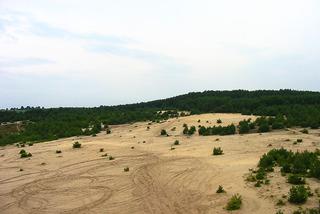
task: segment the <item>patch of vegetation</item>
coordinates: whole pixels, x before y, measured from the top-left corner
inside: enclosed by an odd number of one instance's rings
[[[218,148],[214,147],[213,151],[213,155],[222,155],[223,153],[223,149],[222,151],[221,147],[216,147]]]
[[[217,191],[216,189],[216,193],[225,193],[226,192],[223,187],[224,186],[219,185]]]
[[[183,127],[184,127],[183,132],[183,134],[188,135],[189,135],[189,136],[194,134],[196,131],[196,127],[195,126],[191,126],[190,129],[188,128],[187,124],[184,124]]]
[[[115,158],[113,156],[109,156],[109,160],[114,160]]]
[[[278,206],[284,206],[285,204],[285,202],[281,199],[279,199],[276,204]]]
[[[124,172],[128,172],[129,171],[129,167],[125,167],[124,170]]]
[[[207,127],[201,126],[198,130],[199,135],[207,136],[210,135],[232,135],[236,133],[236,129],[235,125],[232,124],[224,127],[220,126]]]
[[[28,146],[33,146],[33,143],[28,143]]]
[[[20,149],[19,155],[20,153],[20,158],[25,158],[33,156],[31,155],[33,154],[26,152],[23,148],[21,151]]]
[[[222,120],[221,119],[217,119],[216,123],[217,122],[219,124],[223,123],[222,122]]]
[[[296,186],[292,186],[290,190],[289,195],[288,201],[291,203],[298,204],[302,204],[306,202],[308,198],[308,192],[307,187],[306,189],[303,185],[300,185]]]
[[[179,140],[175,140],[174,143],[174,145],[180,145],[180,144]]]
[[[303,141],[303,139],[297,139],[298,144],[299,143],[302,143]]]
[[[308,129],[304,129],[299,132],[306,134],[310,134],[309,133]]]
[[[104,152],[104,148],[100,148],[99,151],[100,152]]]
[[[302,177],[298,175],[294,174],[293,175],[289,175],[288,179],[288,183],[296,185],[305,184],[306,182],[305,183],[305,178]]]
[[[58,154],[62,153],[62,151],[60,150],[56,150],[57,155]]]
[[[163,136],[167,136],[168,135],[166,130],[162,129],[160,135]]]
[[[81,148],[81,144],[77,141],[73,143],[73,148]]]
[[[237,210],[241,208],[242,202],[242,197],[238,194],[236,194],[232,196],[229,200],[226,207],[227,210]]]

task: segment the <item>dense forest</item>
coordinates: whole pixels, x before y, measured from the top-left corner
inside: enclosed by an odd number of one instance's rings
[[[211,112],[252,114],[264,116],[275,116],[278,118],[285,118],[286,127],[295,126],[318,128],[320,125],[320,92],[285,90],[259,90],[255,91],[237,90],[233,91],[208,91],[191,93],[166,99],[127,105],[111,106],[103,106],[91,108],[52,108],[48,109],[40,108],[33,108],[29,107],[25,108],[0,110],[0,123],[5,123],[19,121],[23,121],[23,128],[18,132],[0,133],[0,145],[10,144],[21,141],[40,141],[57,139],[62,137],[66,137],[80,135],[89,135],[97,133],[101,131],[101,124],[107,125],[128,123],[139,121],[156,121],[178,116],[177,111],[189,111],[193,114],[207,113]],[[160,110],[173,110],[165,113],[159,113]]]

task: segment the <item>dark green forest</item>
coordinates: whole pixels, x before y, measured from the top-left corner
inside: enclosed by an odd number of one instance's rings
[[[127,105],[109,106],[103,106],[91,108],[51,108],[47,109],[41,108],[24,107],[19,108],[0,110],[0,123],[5,123],[19,121],[23,121],[23,128],[18,132],[0,133],[0,145],[5,145],[23,141],[41,141],[52,140],[60,138],[81,135],[90,135],[95,134],[101,131],[101,124],[110,125],[128,123],[139,121],[157,121],[178,116],[177,111],[189,111],[193,114],[208,113],[234,113],[251,114],[265,116],[276,116],[276,118],[285,118],[285,127],[296,126],[318,128],[320,125],[320,93],[318,92],[287,90],[259,90],[255,91],[239,90],[231,91],[213,91],[195,92],[166,99]],[[172,110],[163,114],[158,113],[159,110]],[[274,126],[278,126],[282,127],[282,124],[275,123]],[[244,127],[244,133],[248,128]]]

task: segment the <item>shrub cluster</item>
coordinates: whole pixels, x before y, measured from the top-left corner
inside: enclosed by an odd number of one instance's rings
[[[210,135],[231,135],[236,133],[236,129],[235,125],[231,124],[232,125],[224,126],[225,127],[221,126],[206,127],[202,126],[198,129],[199,135],[207,136]]]
[[[166,130],[162,129],[160,133],[162,137],[163,136],[167,136],[168,135]]]
[[[261,157],[259,162],[258,167],[267,171],[271,170],[275,165],[281,167],[281,172],[286,173],[300,174],[300,175],[313,177],[319,179],[320,179],[320,162],[319,158],[320,154],[320,150],[317,150],[314,152],[305,151],[301,152],[295,152],[289,151],[283,148],[279,149],[273,149],[268,152]]]
[[[191,126],[189,130],[187,123],[186,125],[185,123],[183,126],[184,127],[183,132],[183,134],[188,135],[193,135],[196,131],[196,127],[195,126]]]
[[[20,149],[19,155],[20,153],[20,158],[23,158],[30,157],[33,155],[31,153],[27,153],[23,148],[21,151]]]
[[[73,148],[81,148],[81,144],[77,141],[73,143]]]
[[[239,124],[238,128],[239,130],[239,134],[242,134],[249,133],[250,130],[255,128],[255,123],[250,121],[252,120],[251,119],[245,120],[247,119],[240,121]]]
[[[296,186],[292,186],[289,193],[289,197],[288,201],[295,204],[301,204],[306,202],[308,198],[309,193],[308,192],[307,187],[306,189],[303,185],[300,185]]]

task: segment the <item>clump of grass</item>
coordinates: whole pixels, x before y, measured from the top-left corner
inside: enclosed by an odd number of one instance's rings
[[[104,152],[104,148],[100,148],[99,152]]]
[[[242,202],[242,197],[238,194],[236,194],[232,196],[229,200],[226,207],[227,210],[237,210],[241,208]]]
[[[180,144],[179,140],[175,140],[174,143],[174,145],[180,145]]]
[[[302,143],[304,141],[301,139],[297,139],[296,143],[297,142],[298,143]]]
[[[62,153],[62,151],[60,150],[56,150],[57,155],[58,154]]]
[[[160,133],[161,136],[167,136],[168,135],[165,129],[162,129]]]
[[[81,148],[81,144],[77,141],[74,143],[73,144],[73,148]]]
[[[222,155],[223,153],[223,149],[222,151],[221,147],[216,147],[218,148],[214,147],[213,151],[213,155]]]
[[[113,156],[109,156],[109,160],[114,160],[115,158]]]
[[[224,186],[219,185],[218,190],[217,188],[216,193],[225,193],[226,192],[223,187]]]
[[[304,129],[300,131],[301,133],[308,134],[310,132],[306,129]]]
[[[124,172],[128,172],[129,171],[129,167],[125,167],[124,170]]]
[[[21,167],[19,170],[20,172],[23,171],[24,171]]]
[[[219,118],[217,121],[218,124],[221,124],[222,122],[221,118],[220,120]]]
[[[262,183],[259,179],[255,184],[254,186],[257,187],[261,187],[261,183]]]
[[[33,146],[33,143],[28,143],[28,146]]]
[[[108,153],[106,153],[100,156],[104,157],[107,157],[108,155]]]
[[[131,149],[134,149],[136,147],[132,146],[131,145]]]

